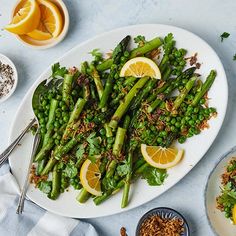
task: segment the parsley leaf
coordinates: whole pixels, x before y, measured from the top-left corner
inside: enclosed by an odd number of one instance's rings
[[[94,156],[99,155],[101,151],[101,146],[100,148],[101,141],[102,141],[100,136],[96,137],[96,132],[91,133],[88,137],[87,140],[87,141],[89,144],[89,152],[88,152],[90,160],[93,162],[96,161],[96,157],[94,160]]]
[[[70,177],[68,178],[72,178],[75,177],[78,173],[78,171],[74,163],[72,162],[74,161],[70,161],[69,164],[68,162],[64,171],[65,176]]]
[[[61,67],[59,63],[54,63],[56,64],[52,65],[51,70],[52,70],[52,74],[51,77],[55,78],[59,76],[59,77],[63,77],[68,71],[67,71],[66,67]]]
[[[165,169],[160,169],[149,166],[150,167],[145,168],[144,173],[143,171],[142,177],[147,180],[148,184],[152,186],[157,186],[162,185],[164,181],[167,176],[167,173]]]
[[[169,33],[168,35],[164,37],[164,42],[163,47],[165,54],[170,54],[175,44],[175,41],[172,33]]]
[[[129,164],[128,164],[126,160],[125,159],[124,164],[119,165],[117,168],[117,174],[121,177],[125,177],[123,176],[127,175],[130,170]]]
[[[223,32],[225,33],[222,33],[220,37],[221,37],[221,41],[222,43],[224,39],[229,37],[230,35],[231,34],[227,32]]]
[[[98,61],[102,60],[102,54],[99,50],[98,48],[96,49],[94,49],[90,52],[88,53],[90,54],[94,57],[96,61]]]
[[[85,149],[83,144],[82,144],[80,145],[79,146],[79,147],[76,152],[76,157],[79,159],[83,158],[83,154],[85,153]]]
[[[143,46],[146,42],[146,40],[144,36],[140,35],[138,35],[138,36],[134,38],[134,42],[138,44],[139,47]]]
[[[236,53],[233,57],[233,60],[236,60]]]
[[[102,183],[102,189],[106,191],[113,190],[116,186],[116,180],[115,182],[114,178],[103,178]]]
[[[39,190],[46,194],[49,194],[51,192],[52,186],[52,182],[50,181],[41,181],[38,186]]]

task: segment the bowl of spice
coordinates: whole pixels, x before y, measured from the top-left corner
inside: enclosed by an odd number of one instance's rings
[[[161,208],[156,208],[151,210],[143,215],[141,219],[140,219],[136,229],[136,236],[189,236],[190,234],[189,227],[186,220],[185,219],[180,213],[173,209],[164,207],[159,207]]]
[[[17,71],[15,66],[11,60],[9,58],[2,54],[0,54],[0,103],[4,102],[5,101],[12,95],[15,90],[17,85],[18,77]]]

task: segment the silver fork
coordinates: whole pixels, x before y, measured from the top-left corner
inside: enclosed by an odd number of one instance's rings
[[[6,161],[13,150],[21,140],[26,133],[34,124],[36,122],[36,118],[34,118],[28,125],[14,141],[6,148],[0,156],[0,168],[5,161]]]
[[[26,194],[28,188],[29,178],[31,168],[35,154],[39,144],[40,140],[39,130],[38,129],[34,137],[33,145],[31,155],[30,161],[28,167],[27,174],[24,183],[23,188],[22,188],[19,200],[16,212],[18,214],[22,214],[24,206],[24,202]]]

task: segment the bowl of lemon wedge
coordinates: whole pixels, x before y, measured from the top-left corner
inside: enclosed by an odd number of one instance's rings
[[[4,27],[8,31],[16,35],[17,39],[28,46],[39,49],[49,48],[54,46],[63,40],[66,35],[68,31],[69,25],[69,16],[68,11],[66,6],[62,0],[19,0],[12,12],[12,19],[10,23]]]

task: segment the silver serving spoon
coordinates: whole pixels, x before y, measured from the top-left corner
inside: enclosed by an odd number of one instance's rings
[[[16,212],[18,214],[22,214],[24,206],[24,202],[27,190],[28,189],[29,179],[30,172],[34,157],[38,148],[38,146],[40,142],[39,128],[38,128],[34,137],[33,145],[30,159],[27,171],[27,173],[22,190],[20,196]],[[36,114],[35,110],[39,107],[40,103],[40,99],[42,95],[43,94],[47,92],[51,87],[58,87],[62,84],[63,78],[58,78],[60,79],[48,79],[41,82],[37,87],[34,92],[32,99],[32,108],[34,112],[36,118],[35,119],[39,125]]]
[[[41,82],[37,87],[34,92],[32,99],[32,103],[33,111],[39,106],[40,100],[40,95],[47,91],[48,90],[53,86],[60,86],[63,80],[63,78],[60,78],[56,79],[52,79],[54,80],[48,79],[47,79]],[[0,168],[2,165],[8,158],[11,153],[21,140],[28,131],[37,121],[38,124],[38,122],[36,118],[33,118],[32,120],[27,126],[13,142],[0,154]]]

